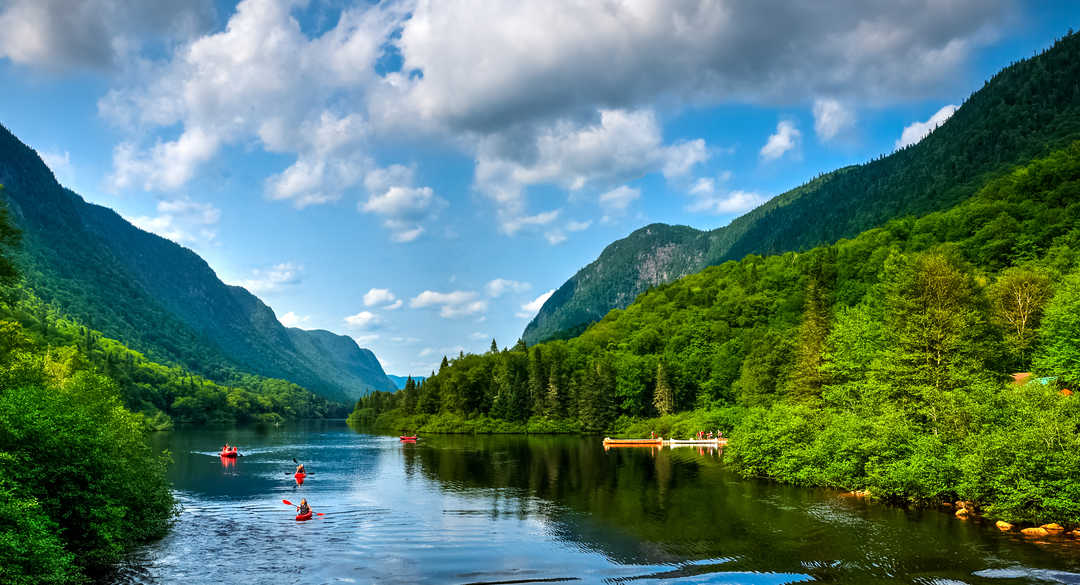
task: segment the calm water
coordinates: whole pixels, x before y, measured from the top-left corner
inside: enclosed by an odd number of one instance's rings
[[[115,580],[121,583],[431,583],[448,584],[520,582],[774,584],[785,583],[914,583],[930,585],[1044,583],[1080,583],[1080,551],[1068,541],[1030,542],[1019,536],[998,534],[989,524],[960,521],[940,511],[915,511],[864,503],[826,490],[797,489],[741,479],[723,466],[721,453],[690,449],[621,449],[605,452],[596,439],[539,437],[430,437],[403,446],[396,438],[358,434],[341,423],[314,423],[283,429],[180,430],[156,437],[174,455],[172,478],[184,510],[170,536],[136,553]],[[324,517],[296,523],[293,509],[280,502],[304,498]],[[225,441],[240,445],[244,456],[226,465],[214,454]],[[294,457],[306,464],[310,475],[301,486],[292,477]]]

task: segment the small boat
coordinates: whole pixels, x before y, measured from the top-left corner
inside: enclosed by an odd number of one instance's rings
[[[418,436],[400,436],[399,439],[403,442],[416,442],[418,438]]]
[[[694,446],[698,445],[711,446],[721,446],[726,445],[727,439],[678,440],[672,439],[665,441],[665,444],[672,447],[679,446]]]
[[[298,485],[302,485],[306,477],[306,473],[295,473],[294,476],[295,480]]]
[[[234,458],[238,456],[238,449],[234,447],[233,449],[226,451],[224,450],[219,453],[220,458],[221,457]]]
[[[312,511],[309,510],[307,513],[301,514],[296,515],[295,520],[298,521],[306,521],[311,519],[313,515]]]
[[[662,438],[650,439],[643,438],[641,439],[619,439],[603,438],[603,444],[605,447],[620,446],[662,446],[663,442]]]

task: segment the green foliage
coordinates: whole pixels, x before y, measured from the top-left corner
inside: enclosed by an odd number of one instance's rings
[[[700,430],[718,429],[732,437],[731,458],[745,474],[804,484],[870,490],[876,497],[927,503],[960,497],[978,500],[990,513],[1013,519],[1053,518],[1060,522],[1080,522],[1069,501],[1080,501],[1063,482],[1080,474],[1074,441],[1080,418],[1065,396],[1047,394],[1037,406],[1029,402],[1047,391],[1038,386],[1006,389],[1007,374],[1028,369],[1037,354],[1036,371],[1056,375],[1072,385],[1080,376],[1080,275],[1073,252],[1080,244],[1080,142],[987,183],[964,202],[948,210],[892,221],[847,240],[795,254],[747,257],[710,268],[646,292],[624,310],[614,310],[577,337],[481,355],[461,355],[420,385],[417,407],[399,393],[362,398],[353,417],[378,424],[406,424],[433,432],[512,432],[538,428],[537,421],[554,421],[565,428],[627,436],[689,436]],[[1011,225],[1009,234],[985,229],[988,221]],[[1043,428],[1059,441],[1048,452]],[[1055,292],[1050,284],[1073,272]],[[1020,330],[1015,326],[1021,310],[1026,320]]]
[[[530,346],[544,340],[569,338],[613,309],[626,307],[648,288],[670,282],[709,266],[755,254],[772,254],[809,249],[874,228],[896,218],[947,209],[965,199],[989,179],[1063,147],[1080,138],[1080,34],[1069,34],[1045,52],[1005,68],[969,97],[947,122],[916,144],[865,163],[836,170],[778,196],[723,227],[705,232],[683,226],[649,225],[606,247],[597,260],[585,267],[555,291],[523,333]],[[977,228],[982,266],[996,270],[1014,261],[1035,258],[1032,244],[1015,214],[1003,209],[987,210]]]

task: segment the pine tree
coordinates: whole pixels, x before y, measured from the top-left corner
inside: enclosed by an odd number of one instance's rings
[[[824,379],[821,369],[826,339],[829,331],[829,318],[827,304],[823,290],[816,278],[811,278],[807,285],[802,318],[797,335],[795,350],[795,362],[788,386],[788,394],[803,400],[812,400],[820,397]]]
[[[440,373],[441,372],[450,365],[449,364],[447,357],[444,355],[441,362],[439,369]]]
[[[529,351],[528,373],[529,407],[533,415],[543,415],[546,409],[546,396],[547,382],[542,352],[540,347],[534,347]]]
[[[490,345],[489,352],[493,354],[498,353],[498,347],[495,339],[493,338]]]
[[[653,405],[660,415],[667,415],[675,412],[675,401],[674,392],[669,382],[665,367],[663,361],[659,361],[657,366],[656,385],[654,393]]]

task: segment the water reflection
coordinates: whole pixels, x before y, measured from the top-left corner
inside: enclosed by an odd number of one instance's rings
[[[123,583],[486,583],[575,581],[586,583],[722,583],[771,584],[804,582],[957,584],[1069,582],[1078,572],[1078,554],[1052,543],[1042,548],[975,522],[962,522],[945,513],[878,506],[825,490],[800,489],[741,479],[723,467],[723,451],[699,447],[604,450],[599,440],[570,437],[427,437],[414,444],[403,444],[396,438],[359,434],[332,423],[313,423],[266,432],[255,429],[182,430],[158,436],[158,442],[174,454],[173,480],[185,509],[171,535],[134,555],[113,581]],[[282,500],[297,502],[302,497],[325,516],[299,524]],[[245,456],[226,464],[216,454],[224,441],[240,445]],[[308,475],[301,481],[295,476],[296,460],[305,464]]]

